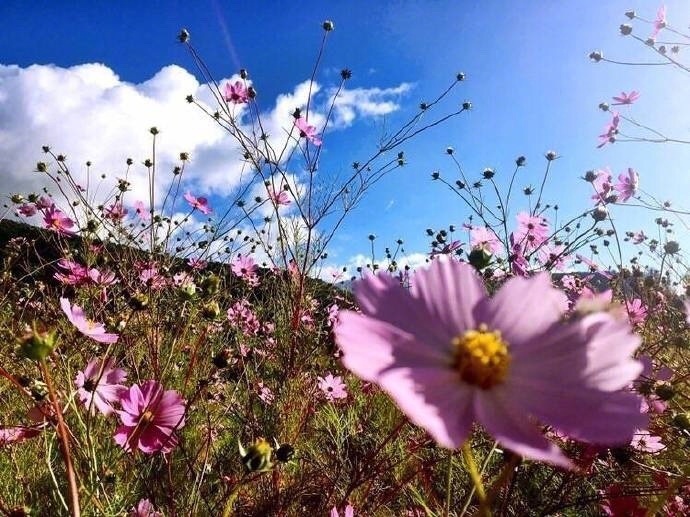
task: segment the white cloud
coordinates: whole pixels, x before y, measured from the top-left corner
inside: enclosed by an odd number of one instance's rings
[[[26,67],[0,65],[0,188],[2,194],[39,192],[45,187],[58,194],[48,177],[34,170],[38,161],[49,162],[49,171],[56,173],[57,167],[40,149],[45,145],[68,158],[66,163],[77,184],[89,187],[89,199],[96,204],[107,204],[114,193],[117,178],[126,178],[133,190],[124,196],[124,203],[130,210],[135,200],[148,201],[149,177],[143,162],[152,158],[152,136],[149,131],[154,125],[159,131],[156,140],[155,204],[159,208],[175,178],[171,170],[178,164],[180,152],[189,153],[190,161],[186,163],[178,198],[187,190],[198,196],[213,197],[214,206],[236,192],[238,187],[254,180],[258,183],[248,194],[265,196],[265,188],[242,156],[243,152],[236,140],[194,105],[187,102],[186,97],[191,95],[212,113],[216,109],[211,91],[183,68],[173,65],[162,68],[153,77],[139,84],[126,82],[104,64],[84,64],[67,68],[50,65],[34,65]],[[269,136],[268,142],[277,152],[287,148],[284,160],[298,142],[292,114],[298,106],[304,111],[311,93],[309,123],[321,130],[325,123],[325,111],[335,91],[330,87],[304,81],[276,98],[272,108],[261,114],[263,128]],[[397,100],[412,87],[404,83],[396,87],[343,90],[336,101],[331,129],[341,129],[352,124],[356,118],[375,117],[398,110]],[[230,107],[241,131],[256,142],[260,131],[253,129],[244,104]],[[299,191],[301,163],[298,152],[285,167],[293,171],[287,179],[294,193]],[[181,200],[167,209],[186,210],[186,204]],[[220,216],[223,207],[215,206],[214,216]],[[126,159],[131,157],[135,163],[128,169]],[[294,209],[287,208],[282,215],[294,214]],[[217,81],[221,85],[238,77]],[[89,170],[84,164],[88,161],[93,162]],[[268,215],[266,210],[256,215]]]

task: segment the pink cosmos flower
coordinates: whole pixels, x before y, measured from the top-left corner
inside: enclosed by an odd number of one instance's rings
[[[26,217],[30,217],[36,214],[38,210],[35,204],[33,203],[25,203],[21,205],[21,206],[18,210],[18,212],[22,215]]]
[[[185,420],[185,401],[176,390],[165,390],[156,380],[147,380],[140,385],[134,384],[119,397],[122,410],[116,412],[120,418],[122,425],[118,427],[114,435],[115,442],[129,452],[137,448],[148,455],[158,452],[167,453],[171,451],[178,442],[174,432],[184,426]]]
[[[127,517],[163,517],[163,514],[155,510],[155,508],[151,502],[147,499],[141,499],[135,508],[132,509]]]
[[[344,353],[343,364],[364,380],[380,384],[413,422],[425,428],[440,445],[455,449],[469,437],[473,422],[479,422],[505,447],[526,457],[566,467],[573,466],[559,448],[542,435],[534,420],[551,426],[574,439],[601,444],[629,443],[636,429],[643,429],[647,418],[639,412],[639,397],[626,390],[642,369],[642,365],[631,357],[640,342],[627,323],[604,313],[591,314],[566,324],[561,322],[564,293],[552,287],[548,274],[509,279],[493,298],[489,297],[479,276],[471,266],[456,261],[436,260],[429,268],[417,270],[409,290],[403,289],[390,275],[371,275],[355,285],[355,292],[362,314],[344,310],[335,331],[336,341]]]
[[[77,373],[75,381],[78,397],[85,406],[92,411],[95,406],[103,415],[108,416],[114,413],[113,405],[119,402],[120,396],[128,389],[121,384],[126,380],[127,373],[124,369],[115,368],[113,358],[109,358],[104,362],[95,358],[89,361],[85,369]]]
[[[615,102],[611,105],[629,105],[634,103],[640,96],[639,92],[633,90],[629,93],[621,92],[620,96],[614,96],[613,99]]]
[[[187,260],[189,266],[194,270],[202,270],[206,268],[208,264],[207,261],[204,260],[197,257],[192,257]]]
[[[67,215],[53,205],[49,208],[44,210],[44,216],[43,220],[46,228],[61,234],[70,235],[74,233],[72,229],[75,224],[73,220],[66,216]]]
[[[632,448],[640,452],[644,452],[652,454],[657,454],[666,447],[662,442],[661,437],[653,435],[648,431],[637,431],[634,436],[630,444]]]
[[[661,5],[658,10],[656,16],[654,23],[654,28],[649,38],[654,40],[662,29],[666,27],[667,23],[666,14],[666,9],[665,5]]]
[[[111,333],[107,333],[103,323],[99,323],[88,319],[81,307],[75,304],[71,306],[69,300],[65,298],[60,298],[60,304],[63,311],[66,315],[69,321],[84,335],[98,342],[111,344],[117,342],[119,338],[118,334]]]
[[[183,197],[189,204],[192,208],[197,209],[205,215],[211,214],[212,210],[209,205],[207,198],[203,197],[198,197],[193,196],[190,192],[186,192]]]
[[[612,176],[609,169],[605,169],[596,171],[596,177],[592,183],[595,193],[591,198],[591,199],[595,200],[595,205],[605,204],[607,201],[609,196],[612,192],[613,187],[612,182]]]
[[[354,517],[354,508],[350,505],[349,504],[345,507],[343,515],[345,517]],[[340,515],[338,511],[336,506],[335,506],[331,509],[330,513],[330,517],[340,517]]]
[[[142,221],[147,221],[151,219],[151,214],[149,209],[145,203],[139,200],[134,203],[133,207],[136,214]]]
[[[627,174],[620,174],[618,177],[618,182],[614,187],[618,193],[618,201],[625,202],[636,194],[639,187],[639,174],[631,168],[628,168]]]
[[[633,325],[638,324],[644,323],[648,313],[646,306],[641,299],[637,298],[629,301],[626,300],[626,307],[630,320]]]
[[[601,148],[609,143],[613,144],[616,140],[616,137],[618,133],[618,128],[620,120],[620,116],[617,112],[613,112],[611,122],[605,126],[603,133],[599,135],[599,140],[600,142],[597,148]]]
[[[269,405],[273,403],[275,399],[275,395],[273,394],[272,390],[261,381],[259,381],[257,385],[257,390],[259,398],[266,404]]]
[[[346,385],[342,382],[342,378],[339,376],[334,376],[329,373],[324,377],[318,377],[318,386],[328,401],[333,401],[339,399],[343,399],[347,398]]]
[[[122,202],[118,201],[113,203],[104,209],[104,217],[116,223],[122,221],[125,217],[128,212],[128,210],[124,208]]]
[[[54,274],[54,278],[66,285],[81,285],[90,281],[89,271],[86,266],[84,266],[75,261],[68,259],[60,259],[57,263],[59,268],[66,270],[66,273],[58,272]]]
[[[168,284],[168,280],[161,274],[156,266],[150,265],[148,267],[144,267],[141,271],[139,275],[140,281],[153,290],[158,290],[164,288]]]
[[[473,249],[481,249],[491,254],[499,253],[504,247],[496,235],[495,232],[485,227],[473,227],[470,231],[470,243]]]
[[[249,95],[248,90],[245,86],[241,81],[236,81],[233,85],[231,82],[226,83],[224,97],[226,101],[235,104],[241,104],[249,102]]]
[[[3,425],[0,429],[0,447],[21,442],[38,435],[41,431],[40,427],[10,426],[5,427]]]
[[[304,137],[314,145],[319,147],[322,143],[321,138],[317,135],[315,127],[308,124],[308,122],[302,117],[295,119],[294,125],[297,127],[300,132],[300,137]]]
[[[641,229],[640,231],[635,233],[632,238],[633,245],[634,244],[639,244],[643,242],[647,239],[647,237]]]
[[[291,204],[291,200],[287,191],[281,189],[277,193],[275,189],[268,187],[267,191],[269,199],[273,202],[274,205],[279,206],[287,206]]]
[[[553,245],[546,243],[537,249],[537,257],[540,263],[548,269],[562,270],[566,267],[569,257],[565,252],[565,245]]]
[[[231,263],[231,269],[233,273],[239,277],[251,276],[255,274],[258,269],[258,265],[254,261],[252,257],[247,255],[237,255]]]
[[[515,240],[519,243],[524,243],[526,248],[531,249],[535,249],[542,245],[548,238],[549,234],[549,226],[547,220],[541,216],[533,216],[526,212],[522,212],[516,215],[518,223],[518,228],[514,234]]]

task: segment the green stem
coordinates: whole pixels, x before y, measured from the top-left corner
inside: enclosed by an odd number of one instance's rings
[[[488,506],[488,502],[485,489],[472,452],[469,440],[463,444],[461,449],[468,473],[473,483],[480,506],[479,507],[479,515],[483,517],[491,517],[491,512]]]
[[[454,451],[450,449],[448,459],[447,475],[446,484],[446,496],[444,513],[444,517],[448,517],[450,513],[451,497],[452,474],[453,460]]]

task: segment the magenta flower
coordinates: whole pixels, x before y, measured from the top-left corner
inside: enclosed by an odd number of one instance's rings
[[[470,243],[473,249],[481,249],[490,254],[498,254],[502,249],[502,243],[496,235],[494,231],[484,227],[473,227],[470,231]]]
[[[645,428],[646,417],[640,413],[640,398],[626,390],[642,369],[642,365],[631,357],[640,342],[627,323],[604,313],[591,314],[569,323],[561,323],[564,293],[551,286],[548,274],[509,279],[493,298],[489,298],[479,276],[469,264],[437,260],[428,268],[416,271],[408,291],[389,275],[370,276],[356,284],[355,293],[363,314],[343,310],[335,331],[336,341],[344,353],[344,365],[364,380],[380,384],[413,422],[425,428],[440,445],[454,449],[468,439],[474,421],[479,423],[505,447],[526,457],[568,467],[572,466],[561,450],[542,435],[534,421],[550,425],[560,432],[579,440],[601,444],[629,444],[636,430]]]
[[[118,201],[113,203],[104,209],[104,217],[116,223],[120,222],[124,219],[128,212],[128,210],[123,206],[122,202]]]
[[[209,205],[207,198],[203,197],[198,197],[193,196],[190,192],[186,192],[183,197],[189,204],[192,208],[197,209],[202,213],[206,215],[211,214],[212,210]]]
[[[66,285],[80,285],[91,281],[88,268],[75,261],[68,259],[60,259],[57,263],[58,267],[65,270],[65,273],[60,272],[54,273],[54,278]]]
[[[629,105],[634,103],[640,96],[639,92],[635,91],[629,92],[631,93],[621,92],[620,96],[614,96],[613,99],[615,102],[611,105]]]
[[[652,454],[656,454],[663,450],[666,446],[661,442],[662,438],[652,434],[648,431],[637,431],[634,436],[630,444],[632,448],[640,452],[644,452]]]
[[[128,517],[163,517],[163,514],[155,510],[155,508],[151,502],[147,499],[141,499],[138,503],[136,507],[131,510]]]
[[[647,237],[644,233],[644,231],[640,230],[640,231],[633,234],[632,240],[633,244],[640,244],[645,241]]]
[[[117,342],[119,338],[118,334],[111,333],[107,333],[103,323],[95,322],[87,318],[82,308],[75,304],[70,307],[70,301],[65,298],[60,298],[60,304],[63,311],[66,315],[69,321],[84,335],[98,342],[111,344]]]
[[[121,384],[126,380],[127,372],[120,368],[115,368],[113,359],[109,358],[104,362],[95,358],[89,361],[85,369],[77,374],[75,381],[78,397],[85,406],[92,411],[95,406],[103,415],[108,416],[114,413],[113,405],[119,402],[120,396],[128,389]]]
[[[334,376],[329,373],[324,377],[318,377],[318,386],[327,400],[332,401],[339,399],[343,399],[347,398],[346,385],[342,382],[342,378],[339,376]]]
[[[613,189],[612,180],[612,176],[609,169],[608,168],[601,170],[597,170],[595,179],[591,183],[596,193],[590,198],[595,201],[595,205],[606,204]]]
[[[75,232],[72,229],[75,224],[73,220],[66,216],[63,212],[52,205],[51,207],[44,210],[44,216],[43,220],[46,228],[61,234],[71,235]]]
[[[158,452],[167,453],[171,451],[178,442],[174,432],[184,426],[185,420],[185,402],[178,392],[171,390],[165,390],[156,380],[149,380],[140,385],[134,384],[120,396],[121,411],[117,411],[122,424],[116,431],[114,436],[115,442],[129,452],[138,449],[147,454],[152,454]]]
[[[300,117],[300,118],[295,119],[294,125],[297,127],[300,132],[300,136],[308,139],[312,144],[316,146],[321,146],[322,142],[321,138],[317,135],[315,127],[308,124],[306,120]]]
[[[628,168],[627,174],[620,174],[618,177],[618,182],[614,187],[618,194],[618,201],[625,202],[636,194],[639,187],[639,174],[631,168]]]
[[[224,97],[226,101],[235,104],[249,103],[249,95],[248,90],[241,81],[237,81],[233,84],[229,82],[226,83]]]

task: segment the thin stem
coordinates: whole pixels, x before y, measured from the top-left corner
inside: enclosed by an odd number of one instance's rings
[[[80,509],[78,488],[70,451],[69,438],[62,413],[52,381],[45,360],[41,360],[40,367],[45,380],[51,402],[55,410],[57,422],[57,432],[61,451],[65,465],[66,472],[69,489],[69,496],[70,508],[72,517],[80,517],[81,513]]]
[[[491,512],[488,506],[488,501],[485,490],[471,447],[469,440],[468,440],[463,444],[461,449],[468,473],[473,483],[480,506],[479,507],[479,515],[483,517],[491,517]]]
[[[446,495],[444,513],[444,517],[448,517],[450,515],[451,495],[452,476],[453,460],[454,451],[450,449],[448,457],[447,475],[446,482]]]

